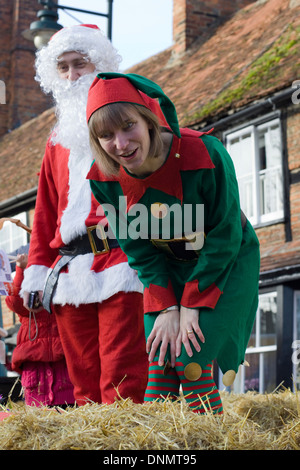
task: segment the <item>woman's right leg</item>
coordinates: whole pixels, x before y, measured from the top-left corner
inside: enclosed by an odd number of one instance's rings
[[[179,396],[179,389],[180,381],[175,369],[170,369],[165,375],[164,367],[158,366],[158,356],[154,358],[154,361],[149,364],[148,381],[144,401],[147,402],[169,398],[173,400],[177,399]]]
[[[175,369],[170,368],[166,369],[158,365],[159,349],[154,358],[153,362],[149,363],[148,370],[148,381],[145,393],[144,401],[147,402],[164,399],[168,397],[175,400],[179,397],[179,392],[180,380]],[[145,330],[146,337],[147,339],[153,328],[157,315],[155,314],[148,314],[144,316]]]

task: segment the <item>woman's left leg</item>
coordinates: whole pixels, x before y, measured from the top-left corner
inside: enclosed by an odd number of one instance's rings
[[[195,412],[200,413],[213,412],[213,414],[222,414],[223,412],[221,397],[212,376],[212,364],[208,364],[202,371],[201,377],[194,381],[188,380],[184,374],[184,365],[179,362],[176,365],[176,369],[181,381],[182,390],[184,397],[191,409]]]

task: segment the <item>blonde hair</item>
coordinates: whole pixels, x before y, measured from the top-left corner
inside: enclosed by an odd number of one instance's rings
[[[130,103],[112,103],[101,108],[94,112],[90,118],[88,123],[90,139],[90,143],[93,155],[101,172],[107,176],[118,175],[121,166],[109,156],[100,145],[98,138],[101,134],[103,130],[106,130],[108,125],[114,128],[119,128],[130,115],[130,110],[134,109],[150,126],[149,132],[150,136],[150,146],[148,158],[154,158],[159,156],[163,149],[163,143],[161,135],[161,131],[159,121],[156,115],[146,107]]]

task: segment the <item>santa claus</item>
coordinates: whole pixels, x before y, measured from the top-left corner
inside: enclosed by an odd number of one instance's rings
[[[56,318],[76,401],[80,405],[90,402],[112,403],[116,397],[130,398],[135,402],[142,402],[147,381],[147,361],[143,321],[142,296],[142,287],[135,272],[129,266],[125,255],[120,248],[116,240],[107,238],[105,231],[100,228],[106,224],[104,212],[94,198],[86,177],[93,160],[90,148],[86,117],[86,104],[89,87],[97,73],[104,71],[117,71],[121,58],[107,38],[93,25],[78,25],[64,28],[54,35],[47,46],[37,52],[36,65],[36,78],[45,93],[52,93],[56,106],[57,122],[49,137],[41,167],[27,269],[25,270],[21,293],[27,308],[30,291],[38,291],[44,307],[54,314]]]

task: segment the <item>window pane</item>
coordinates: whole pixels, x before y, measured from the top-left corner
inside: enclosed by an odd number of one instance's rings
[[[277,305],[277,292],[271,292],[266,294],[261,294],[259,297],[259,306],[252,331],[250,337],[248,344],[248,348],[252,348],[264,346],[276,346],[277,342],[276,335],[276,327]]]
[[[267,168],[269,169],[276,166],[281,165],[281,142],[279,125],[278,123],[265,128],[260,128],[258,131],[259,151],[260,161],[260,165],[259,169],[262,170]]]
[[[231,140],[230,141],[230,154],[235,166],[236,174],[238,178],[247,176],[252,173],[251,149],[252,149],[252,133],[247,133]]]
[[[255,391],[261,393],[272,393],[276,388],[276,351],[270,351],[268,352],[257,353],[251,354],[246,354],[245,358],[251,366],[249,367],[244,367],[244,392],[251,391]]]
[[[269,351],[271,352],[264,353],[263,356],[263,393],[272,393],[276,388],[278,384],[276,382],[276,351]]]
[[[243,372],[244,388],[241,389],[246,392],[250,390],[256,391],[260,393],[271,392],[276,388],[276,346],[277,342],[276,331],[277,303],[277,292],[275,291],[259,295],[259,305],[255,321],[246,352],[245,359],[250,365],[250,367],[243,367]]]
[[[274,293],[269,294],[261,295],[259,300],[260,322],[260,333],[259,346],[267,346],[276,345],[276,325],[277,303],[277,299]]]
[[[27,232],[23,229],[12,222],[6,221],[3,227],[0,231],[0,249],[4,250],[7,254],[17,249],[21,246],[27,244]],[[26,225],[26,212],[24,212],[12,217],[19,220]]]
[[[244,391],[246,392],[252,390],[250,391],[255,391],[259,392],[259,354],[246,354],[245,357],[246,361],[251,365],[249,367],[245,366],[244,369],[244,375],[245,373],[244,382]]]
[[[5,223],[0,231],[0,249],[4,250],[7,254],[8,253],[11,251],[10,248],[10,232],[9,223]]]
[[[250,337],[247,348],[253,347],[252,348],[256,346],[256,337],[257,337],[256,333],[257,323],[256,325],[257,319],[258,318],[256,316],[254,323]],[[258,316],[259,312],[258,312],[257,316]]]
[[[252,147],[253,137],[251,131],[229,140],[229,152],[234,164],[239,187],[240,201],[241,206],[246,215],[250,218],[253,217],[254,212],[253,201],[253,171],[252,166],[253,162],[252,153]]]
[[[262,215],[273,213],[277,213],[283,209],[282,175],[281,158],[281,140],[279,124],[275,123],[266,127],[258,129],[259,165],[260,197],[260,207]]]

